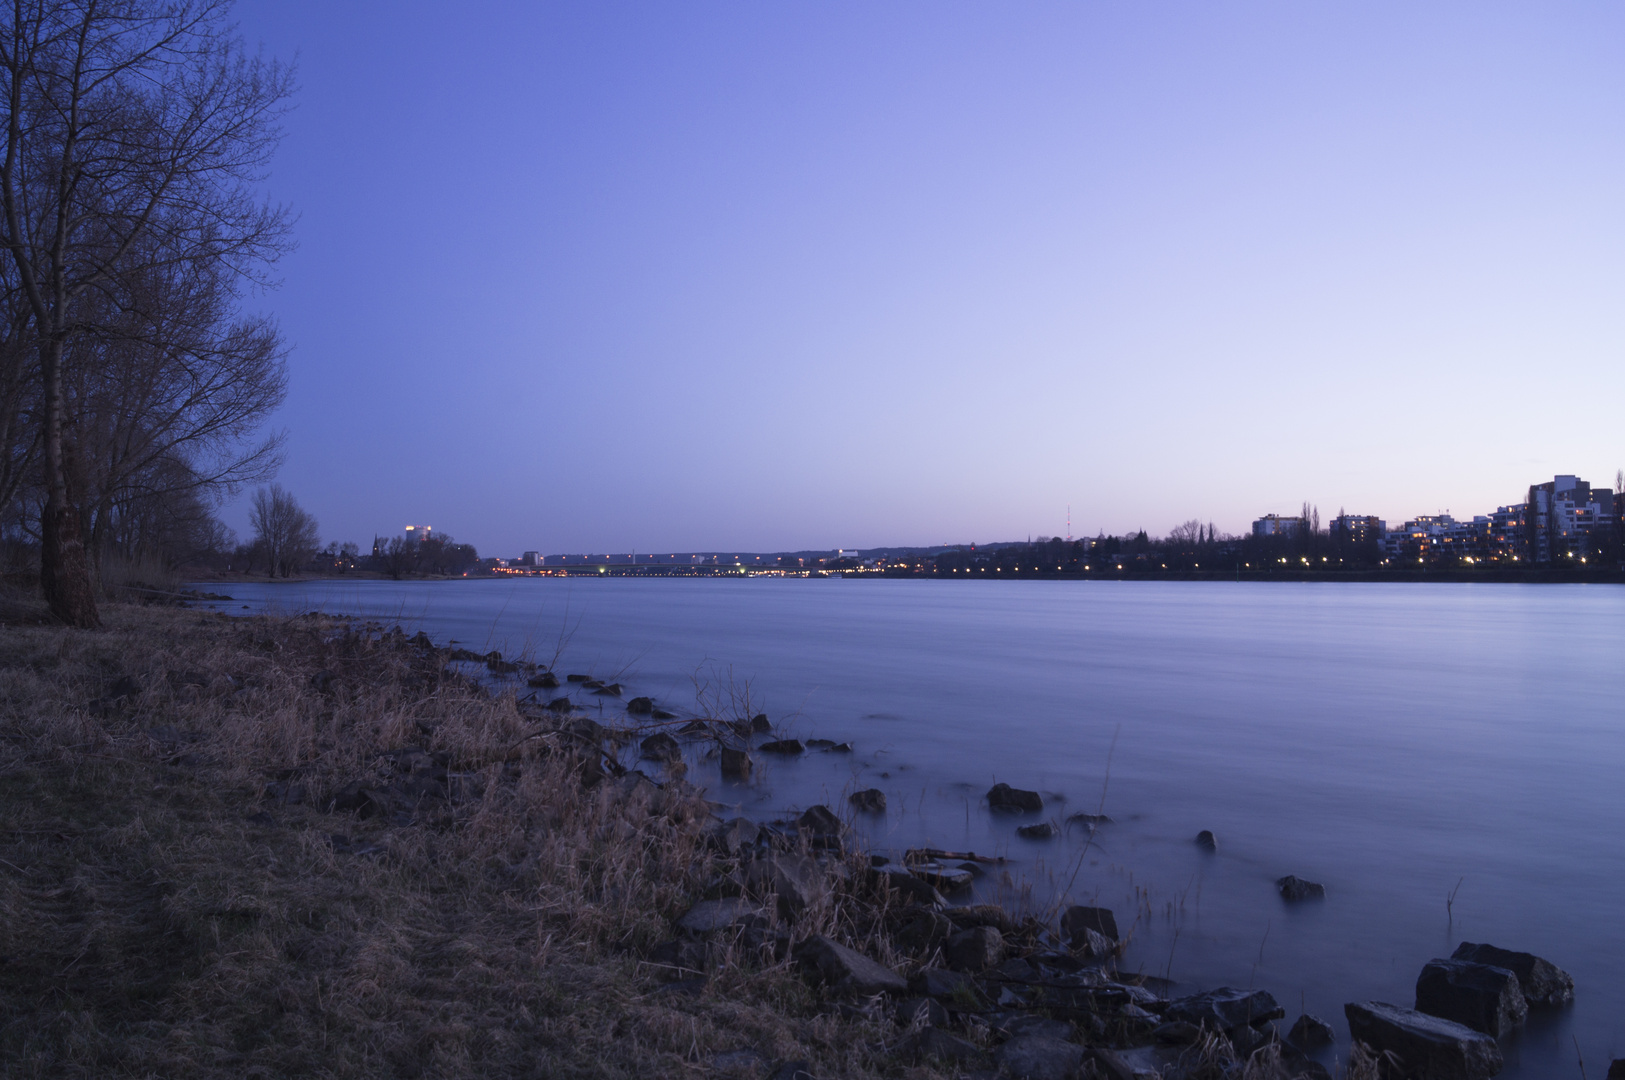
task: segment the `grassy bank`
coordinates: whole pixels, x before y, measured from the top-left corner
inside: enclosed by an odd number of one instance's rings
[[[238,620],[187,610],[109,605],[106,631],[88,633],[30,624],[42,612],[13,601],[0,642],[0,824],[0,1052],[8,1076],[761,1076],[764,1063],[807,1058],[824,1075],[868,1075],[884,1068],[864,1050],[879,1034],[827,1010],[787,961],[723,964],[699,993],[666,991],[670,972],[646,959],[680,913],[728,870],[703,841],[709,808],[691,789],[609,779],[585,786],[584,759],[514,705],[442,675],[443,653],[324,619]],[[422,748],[426,795],[416,806],[328,811],[323,801],[360,781],[386,793],[402,786],[399,750]],[[715,1055],[744,1048],[762,1056],[733,1069]]]

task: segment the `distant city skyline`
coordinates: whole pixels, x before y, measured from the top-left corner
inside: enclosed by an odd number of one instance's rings
[[[1294,514],[1302,503],[1393,520],[1514,503],[1534,478],[1572,472],[1608,480],[1625,459],[1611,405],[1625,395],[1625,242],[1622,9],[1376,4],[1344,8],[1182,3],[1160,6],[839,4],[799,7],[487,3],[458,11],[420,2],[326,5],[249,0],[235,9],[245,38],[299,64],[301,91],[267,184],[301,216],[281,289],[255,301],[281,322],[291,344],[287,461],[279,479],[320,521],[322,538],[366,542],[380,523],[425,520],[483,551],[871,547],[1063,534],[1070,504],[1074,536],[1167,531],[1193,517],[1238,534],[1263,513]],[[246,534],[245,499],[225,519]]]

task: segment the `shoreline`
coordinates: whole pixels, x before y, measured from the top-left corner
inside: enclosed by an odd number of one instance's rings
[[[786,1062],[811,1061],[814,1075],[984,1075],[1028,1051],[1044,1051],[1078,1075],[1131,1076],[1141,1065],[1204,1075],[1248,1062],[1259,1076],[1321,1076],[1275,1022],[1279,1006],[1249,990],[1199,1001],[1167,984],[1113,970],[1124,941],[1110,912],[1086,907],[1016,918],[994,905],[953,906],[940,895],[973,859],[968,852],[904,853],[899,861],[870,859],[830,808],[812,807],[774,826],[735,817],[724,822],[684,778],[686,756],[748,743],[732,725],[671,719],[661,724],[599,723],[475,686],[458,663],[517,674],[513,661],[461,652],[363,620],[310,615],[282,618],[207,614],[193,632],[206,652],[224,639],[247,639],[237,662],[266,664],[276,690],[249,713],[263,720],[295,709],[339,712],[360,697],[381,704],[441,699],[436,720],[402,718],[376,732],[330,729],[299,764],[270,768],[200,723],[148,727],[132,762],[232,773],[241,818],[326,853],[337,871],[398,861],[431,878],[458,872],[426,847],[470,842],[462,831],[510,818],[516,803],[539,799],[545,817],[583,814],[620,839],[587,843],[598,861],[624,859],[654,839],[682,856],[643,870],[648,899],[597,917],[593,938],[575,943],[599,975],[621,963],[610,980],[636,999],[699,1007],[769,1009],[777,1022],[796,1032],[794,1049],[764,1037],[730,1050],[738,1025],[721,1024],[706,1076],[764,1076]],[[141,677],[135,691],[92,699],[118,744],[118,720],[135,721],[145,709],[239,702],[255,687],[242,676],[198,678],[169,666]],[[503,881],[540,872],[540,854],[526,842],[489,853]],[[119,608],[119,622],[154,616],[177,627],[197,620],[197,610]],[[561,904],[612,884],[573,877]],[[501,909],[513,892],[477,895]],[[834,1054],[831,1042],[859,1048],[856,1059]],[[468,721],[476,716],[485,734],[471,740]],[[1306,1023],[1298,1041],[1311,1041],[1319,1029]],[[94,640],[58,629],[40,635]],[[610,939],[635,943],[605,950]]]

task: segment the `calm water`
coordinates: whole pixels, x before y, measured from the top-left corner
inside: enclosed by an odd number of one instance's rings
[[[210,586],[237,598],[221,609],[324,610],[377,616],[475,647],[558,660],[557,669],[614,678],[683,715],[721,714],[717,695],[745,695],[790,735],[852,741],[856,751],[765,765],[750,785],[725,784],[703,761],[689,775],[748,815],[764,818],[871,786],[885,790],[891,809],[868,829],[874,847],[936,846],[1011,856],[1013,886],[984,881],[985,896],[1045,905],[1061,893],[1115,908],[1121,928],[1138,918],[1124,966],[1170,977],[1192,990],[1223,984],[1269,988],[1294,1017],[1304,1007],[1346,1033],[1341,1004],[1372,997],[1409,1006],[1420,966],[1469,939],[1542,954],[1576,977],[1576,1006],[1533,1022],[1507,1045],[1508,1077],[1578,1076],[1576,1037],[1592,1077],[1625,1052],[1625,592],[1614,586],[1303,584],[529,579],[521,581]],[[1103,809],[1115,823],[1043,843],[1015,837],[1016,819],[990,815],[980,797],[995,780],[1043,791],[1051,818]],[[1287,906],[1271,883],[1289,872],[1327,885],[1326,902]],[[1192,843],[1201,828],[1217,833],[1216,855]]]

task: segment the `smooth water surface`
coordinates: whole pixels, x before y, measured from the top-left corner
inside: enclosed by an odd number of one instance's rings
[[[690,776],[752,817],[767,818],[873,786],[887,792],[889,813],[861,824],[875,848],[932,846],[1011,856],[1010,881],[984,880],[983,896],[1042,908],[1063,896],[1114,907],[1121,928],[1136,923],[1124,966],[1171,977],[1189,991],[1223,984],[1271,989],[1293,1018],[1305,1008],[1346,1033],[1342,1003],[1373,998],[1411,1006],[1421,965],[1467,939],[1542,954],[1576,977],[1576,1006],[1542,1017],[1506,1043],[1509,1077],[1579,1076],[1575,1039],[1593,1076],[1625,1049],[1625,588],[1592,585],[863,581],[835,579],[659,580],[531,579],[434,583],[343,582],[210,586],[236,598],[218,608],[367,614],[482,651],[495,648],[619,682],[685,716],[765,710],[786,735],[851,740],[855,752],[763,763],[750,785],[725,784],[696,751]],[[1020,820],[989,813],[982,796],[995,780],[1044,792],[1047,818],[1102,811],[1115,820],[1094,832],[1072,824],[1060,840],[1032,843],[1014,835]],[[1327,900],[1288,906],[1272,882],[1289,873],[1326,884]],[[1201,828],[1218,835],[1216,854],[1192,842]]]

